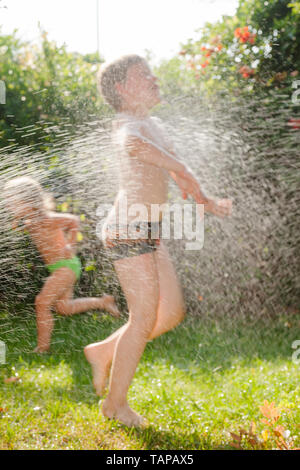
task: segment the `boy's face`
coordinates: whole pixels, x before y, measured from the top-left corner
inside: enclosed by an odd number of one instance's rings
[[[128,69],[126,81],[124,84],[118,84],[117,90],[121,97],[126,108],[130,110],[139,109],[147,111],[160,102],[161,99],[158,85],[157,84],[157,78],[152,73],[147,63],[143,61],[137,64],[133,65]]]

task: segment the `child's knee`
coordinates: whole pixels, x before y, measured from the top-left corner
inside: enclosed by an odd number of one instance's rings
[[[49,308],[51,305],[51,301],[41,294],[38,294],[35,299],[35,306],[37,313],[44,311],[44,310]]]
[[[156,312],[148,312],[148,314],[142,315],[142,314],[137,318],[135,320],[131,320],[130,322],[131,326],[137,330],[140,336],[146,337],[144,338],[147,339],[153,330],[156,323],[157,315],[156,317]]]
[[[35,307],[37,311],[38,309],[38,311],[43,308],[44,304],[45,304],[43,296],[40,294],[36,296],[35,301]]]
[[[62,300],[55,302],[55,307],[54,307],[56,312],[62,315],[67,315],[69,313],[67,307],[66,302]]]

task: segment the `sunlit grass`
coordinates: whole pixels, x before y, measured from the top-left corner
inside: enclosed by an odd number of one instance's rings
[[[0,337],[8,344],[7,364],[0,366],[0,448],[5,449],[211,449],[230,448],[230,431],[236,431],[242,426],[247,428],[253,420],[259,427],[261,415],[259,409],[264,400],[274,401],[281,410],[280,423],[295,436],[295,444],[299,446],[300,401],[299,396],[299,366],[292,361],[292,342],[300,337],[299,319],[296,314],[280,316],[272,319],[249,320],[215,319],[207,317],[203,319],[188,319],[175,330],[149,343],[140,363],[129,393],[129,401],[133,408],[148,418],[149,426],[143,430],[129,429],[113,421],[105,420],[99,411],[98,397],[94,393],[91,381],[91,372],[82,352],[83,347],[88,343],[105,337],[123,323],[106,316],[88,314],[71,318],[57,318],[53,339],[52,353],[41,356],[31,353],[36,343],[34,313],[29,310],[22,315],[1,314],[1,330],[5,333]],[[5,384],[3,378],[17,375],[21,378],[17,383]]]

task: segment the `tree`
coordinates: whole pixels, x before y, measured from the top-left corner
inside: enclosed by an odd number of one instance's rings
[[[0,105],[0,147],[18,143],[29,145],[40,141],[41,134],[48,140],[56,136],[45,135],[44,129],[51,123],[60,125],[67,120],[69,124],[80,124],[108,110],[97,91],[96,80],[96,72],[102,60],[97,54],[91,54],[84,56],[78,53],[69,53],[64,46],[59,47],[47,38],[47,33],[42,31],[39,46],[24,42],[17,38],[16,31],[9,35],[0,35],[0,79],[6,84],[6,105]]]
[[[259,0],[241,0],[235,16],[225,16],[219,21],[215,23],[207,23],[198,31],[199,37],[196,41],[190,40],[184,45],[179,53],[176,74],[174,70],[174,60],[170,61],[170,66],[173,70],[173,76],[178,88],[181,84],[184,90],[189,86],[196,90],[205,91],[210,94],[220,92],[246,95],[271,86],[290,86],[297,75],[300,67],[300,12],[299,1],[291,3],[287,0],[271,0],[263,2]],[[167,67],[165,63],[158,72],[162,75],[165,84],[164,74]]]

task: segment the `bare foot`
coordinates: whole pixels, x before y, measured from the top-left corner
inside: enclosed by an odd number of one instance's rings
[[[120,313],[114,299],[114,297],[106,294],[104,295],[103,295],[101,299],[103,302],[103,306],[102,308],[106,310],[110,313],[115,317],[119,317],[120,315]]]
[[[98,396],[102,396],[106,388],[108,380],[111,362],[111,358],[105,357],[105,346],[98,343],[94,343],[89,345],[84,348],[84,353],[87,360],[90,364],[92,368],[93,378],[93,385],[95,389]]]
[[[129,427],[146,427],[147,422],[144,418],[132,410],[127,403],[123,406],[119,408],[115,409],[109,405],[106,398],[102,405],[102,412],[105,417],[112,419],[118,420],[123,424]]]

